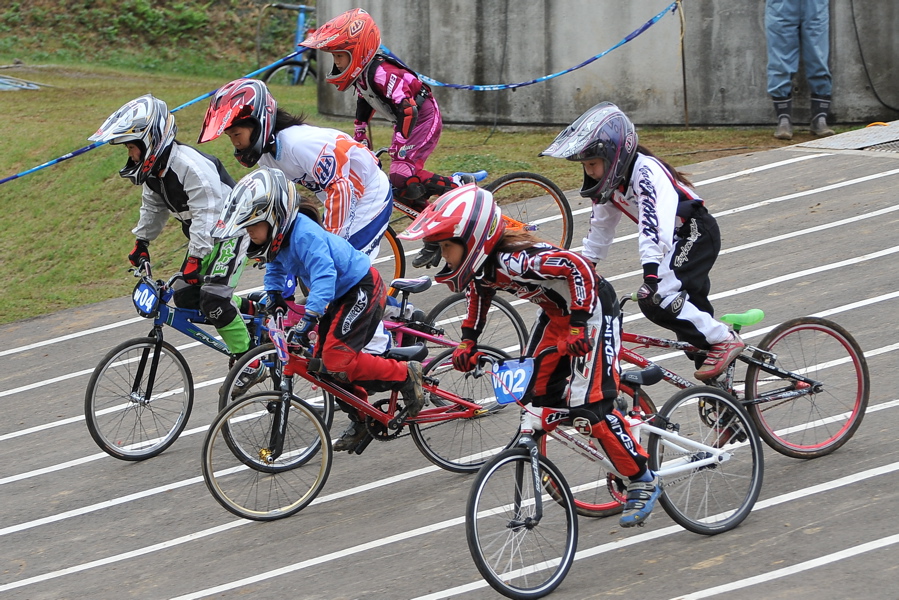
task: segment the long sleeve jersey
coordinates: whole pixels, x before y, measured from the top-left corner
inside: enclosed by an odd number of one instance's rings
[[[305,304],[307,310],[322,315],[330,302],[342,296],[363,279],[370,269],[370,261],[367,256],[354,248],[345,240],[324,230],[325,229],[301,213],[296,218],[288,237],[288,241],[280,250],[273,261],[267,263],[263,286],[267,290],[282,290],[287,275],[296,275],[310,291]]]
[[[290,126],[279,132],[274,155],[265,152],[259,161],[259,165],[281,169],[289,179],[313,192],[324,205],[324,226],[330,232],[347,239],[383,214],[391,204],[390,184],[386,175],[381,169],[375,156],[366,148],[341,131],[308,125]]]
[[[693,203],[702,201],[693,190],[674,179],[657,159],[638,153],[635,158],[629,179],[620,189],[614,191],[609,202],[605,204],[594,204],[588,234],[583,240],[585,256],[595,262],[605,259],[614,237],[615,230],[623,214],[638,224],[638,249],[642,264],[652,263],[659,264],[674,246],[676,230],[683,222],[678,215],[689,215]]]
[[[403,140],[408,138],[417,121],[419,108],[427,100],[434,101],[430,93],[430,88],[419,79],[416,73],[404,66],[382,55],[378,55],[354,83],[357,95],[356,122],[368,122],[375,111],[394,124],[396,134]]]
[[[137,238],[152,241],[160,235],[170,214],[182,223],[182,230],[189,239],[188,254],[202,259],[212,250],[214,243],[211,232],[235,183],[218,158],[202,152],[190,146],[173,142],[165,165],[157,175],[152,175],[145,180],[142,191],[142,201],[138,223],[132,232]]]
[[[550,318],[567,318],[573,313],[580,313],[585,321],[597,308],[597,290],[601,280],[590,262],[578,253],[558,248],[546,243],[539,243],[527,249],[511,252],[498,252],[487,261],[482,274],[471,283],[466,292],[468,300],[468,314],[462,324],[464,337],[475,338],[482,331],[486,321],[486,316],[496,290],[503,290],[539,305]]]

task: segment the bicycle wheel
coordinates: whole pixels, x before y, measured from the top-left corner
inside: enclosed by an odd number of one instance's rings
[[[281,368],[273,344],[269,343],[253,348],[242,356],[229,371],[222,386],[219,390],[219,410],[224,409],[228,404],[249,393],[264,391],[279,392],[280,388]],[[327,428],[332,426],[334,414],[334,398],[332,394],[325,392],[317,385],[305,379],[296,377],[293,383],[293,395],[302,400],[316,410]],[[265,375],[262,379],[245,389],[237,389],[235,384],[240,374],[247,365],[259,359],[265,367]]]
[[[459,473],[474,473],[488,460],[498,452],[512,445],[517,437],[520,419],[518,405],[501,405],[496,402],[491,376],[487,374],[479,378],[454,370],[452,363],[452,350],[447,350],[430,362],[424,371],[427,376],[439,379],[441,389],[483,406],[482,412],[471,418],[446,420],[435,422],[410,422],[409,427],[414,441],[421,453],[433,463],[446,470]],[[500,359],[508,359],[509,355],[498,349],[480,346],[481,351],[490,356]],[[448,400],[431,392],[430,397],[431,404],[441,407],[452,406]]]
[[[529,329],[515,308],[506,300],[498,296],[494,296],[486,324],[479,338],[478,343],[506,350],[514,355],[524,354],[529,333]],[[454,340],[462,340],[462,322],[467,314],[467,301],[464,293],[456,293],[440,301],[426,316],[426,321],[443,330],[445,337]],[[439,351],[446,347],[431,343],[429,347],[431,351]]]
[[[194,390],[191,372],[186,361],[175,347],[163,340],[157,357],[155,357],[156,338],[151,337],[131,339],[120,344],[107,353],[95,369],[89,381],[85,396],[85,419],[90,434],[99,447],[112,456],[121,460],[138,461],[156,456],[169,447],[179,436],[187,424],[192,407]],[[158,359],[154,379],[150,381],[151,368],[154,358]],[[146,398],[147,388],[152,385],[152,397]]]
[[[323,487],[329,475],[333,455],[328,431],[317,412],[299,399],[292,398],[287,417],[287,427],[282,454],[273,462],[269,460],[273,422],[282,404],[280,393],[262,392],[244,396],[232,403],[213,420],[203,444],[202,472],[207,487],[215,499],[231,513],[247,519],[265,521],[283,518],[296,513],[311,503]]]
[[[527,225],[539,237],[555,245],[566,249],[570,247],[574,230],[573,217],[569,202],[563,191],[554,183],[544,176],[528,172],[517,172],[502,176],[483,187],[492,192],[504,215]]]
[[[536,505],[535,496],[543,491],[534,489],[530,455],[526,448],[517,447],[505,451],[488,462],[479,472],[470,493],[465,512],[467,541],[471,555],[481,575],[497,592],[514,599],[540,598],[549,594],[563,581],[574,559],[577,543],[577,517],[567,483],[559,470],[545,457],[539,456],[540,475],[564,493],[562,502],[554,502],[544,495],[542,504],[543,514],[539,521],[534,521]]]
[[[309,76],[314,82],[316,79],[316,72],[310,61],[306,60],[289,60],[263,73],[260,77],[261,80],[271,86],[282,86],[303,85]]]
[[[570,487],[577,513],[582,516],[594,518],[611,516],[622,512],[626,498],[626,483],[614,473],[607,470],[603,464],[587,456],[568,447],[563,443],[549,435],[543,434],[537,440],[540,453],[552,459],[554,463],[565,475]],[[595,439],[580,434],[572,426],[559,426],[564,428],[567,432],[605,455]],[[640,389],[640,407],[648,415],[654,414],[656,409],[650,397]],[[622,385],[621,392],[628,396],[628,407],[632,406],[633,390]],[[547,486],[547,492],[555,498],[560,497],[555,489]]]
[[[662,423],[679,437],[669,440],[652,433],[648,439],[649,468],[655,471],[684,466],[711,456],[710,452],[689,448],[682,440],[726,450],[718,463],[662,476],[663,493],[659,501],[672,519],[685,528],[699,534],[712,535],[733,529],[748,516],[760,493],[763,477],[763,454],[761,441],[751,420],[740,402],[722,390],[707,386],[695,386],[676,392],[664,405],[654,423]]]
[[[807,384],[773,374],[754,364],[749,365],[746,375],[746,389],[747,409],[762,438],[773,449],[786,456],[809,459],[827,455],[841,446],[852,437],[862,422],[869,400],[870,382],[866,360],[860,346],[846,330],[832,321],[814,317],[801,317],[784,322],[766,335],[758,347],[776,354],[776,366],[820,382],[820,388],[798,396],[789,393],[808,389]],[[763,354],[756,354],[755,359],[764,360]],[[779,398],[785,391],[787,398]]]
[[[388,226],[380,243],[378,254],[373,263],[379,272],[383,281],[388,287],[388,292],[391,296],[395,296],[397,292],[392,288],[389,287],[393,279],[405,277],[406,268],[406,261],[403,246],[396,233],[391,226]]]

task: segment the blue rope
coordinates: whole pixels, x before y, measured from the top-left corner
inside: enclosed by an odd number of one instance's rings
[[[22,172],[12,175],[0,180],[0,185],[32,173],[42,169],[75,157],[108,143],[107,142],[95,142],[87,146],[78,149]],[[251,78],[296,56],[307,50],[306,48],[302,48],[268,65],[250,73],[244,76],[246,78]],[[171,110],[172,113],[176,112],[211,96],[219,90],[215,89],[195,99],[181,105]]]
[[[616,44],[608,49],[588,59],[577,65],[559,72],[523,82],[508,84],[480,85],[467,85],[443,83],[423,75],[419,75],[420,79],[429,85],[475,91],[495,91],[507,89],[514,89],[550,80],[582,68],[602,57],[635,38],[641,34],[661,19],[666,13],[675,11],[680,0],[676,0],[641,26],[629,34]],[[0,185],[42,169],[72,158],[103,145],[108,142],[96,142],[32,168],[0,180]],[[249,79],[304,52],[308,48],[302,48],[270,64],[244,76]],[[213,95],[217,89],[170,110],[174,113]],[[382,45],[381,51],[402,63],[401,59],[394,54],[386,47]]]
[[[676,0],[641,26],[629,34],[615,45],[575,66],[562,71],[520,83],[484,85],[467,85],[443,83],[426,76],[419,74],[419,79],[430,85],[435,86],[475,91],[494,91],[508,89],[514,89],[550,80],[581,68],[597,60],[640,35],[669,12],[673,13],[677,8],[678,0]],[[381,51],[396,60],[401,60],[382,44]]]

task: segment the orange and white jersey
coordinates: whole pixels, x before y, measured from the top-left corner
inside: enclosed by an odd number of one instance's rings
[[[259,165],[281,169],[289,179],[313,192],[323,204],[325,209],[323,224],[326,230],[348,240],[361,251],[372,240],[379,240],[386,226],[392,211],[392,195],[388,177],[380,168],[377,158],[364,146],[341,131],[304,124],[289,127],[276,134],[276,147],[274,153],[265,153],[259,160]],[[360,235],[368,239],[359,240]]]

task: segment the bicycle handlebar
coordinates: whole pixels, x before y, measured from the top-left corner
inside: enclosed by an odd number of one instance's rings
[[[314,10],[314,7],[306,5],[296,5],[280,3],[272,3],[268,5],[274,8],[290,10],[301,11],[310,11]]]

